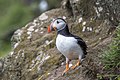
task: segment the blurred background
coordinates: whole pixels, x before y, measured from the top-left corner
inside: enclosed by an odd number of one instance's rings
[[[61,0],[0,0],[0,57],[3,56],[4,56],[10,52],[11,48],[10,40],[12,35],[13,35],[14,31],[15,31],[19,28],[24,27],[28,22],[33,20],[34,18],[39,16],[42,13],[48,10],[58,7],[60,7],[60,4]]]

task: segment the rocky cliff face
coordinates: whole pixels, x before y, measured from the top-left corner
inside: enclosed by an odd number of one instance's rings
[[[115,27],[118,25],[120,18],[120,1],[118,0],[67,0],[63,0],[62,3],[62,7],[60,8],[51,10],[46,12],[42,14],[31,22],[29,22],[26,26],[21,29],[17,30],[14,34],[11,40],[12,40],[12,45],[13,49],[10,53],[9,55],[2,59],[1,58],[0,69],[0,79],[3,80],[72,80],[70,79],[77,80],[96,80],[99,73],[101,73],[102,65],[100,61],[100,57],[102,53],[102,51],[106,49],[108,44],[111,42],[112,36],[114,32]],[[63,17],[67,22],[72,33],[77,35],[83,38],[86,42],[88,46],[88,54],[86,58],[79,67],[74,70],[70,70],[66,75],[62,76],[61,74],[62,72],[65,68],[65,59],[56,48],[55,43],[55,37],[56,39],[55,33],[48,34],[47,31],[47,26],[49,25],[52,18],[57,18],[59,17]],[[71,65],[75,63],[77,61],[71,61]]]

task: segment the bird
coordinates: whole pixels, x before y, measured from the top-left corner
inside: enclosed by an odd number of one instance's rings
[[[53,20],[48,27],[48,33],[52,32],[53,31],[57,31],[56,44],[57,49],[65,56],[66,60],[66,68],[63,72],[62,74],[64,74],[68,72],[70,70],[69,63],[71,60],[78,60],[76,64],[70,68],[74,69],[81,64],[82,60],[86,57],[87,53],[87,46],[84,40],[78,36],[74,35],[71,33],[70,33],[67,22],[62,18],[57,18]]]

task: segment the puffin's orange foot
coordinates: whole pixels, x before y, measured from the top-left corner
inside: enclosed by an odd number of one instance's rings
[[[67,62],[66,67],[67,68],[63,71],[62,75],[63,75],[69,71],[69,64]]]
[[[75,63],[75,65],[71,67],[71,69],[75,69],[76,67],[80,65],[80,61],[79,59],[76,65]]]
[[[74,69],[78,66],[76,65],[75,65],[70,68],[73,69]]]
[[[65,69],[62,74],[63,75],[69,71],[69,69]]]

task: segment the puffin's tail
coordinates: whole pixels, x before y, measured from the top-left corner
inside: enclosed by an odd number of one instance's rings
[[[82,57],[83,60],[86,56],[87,54],[87,52],[86,51],[85,51]]]

